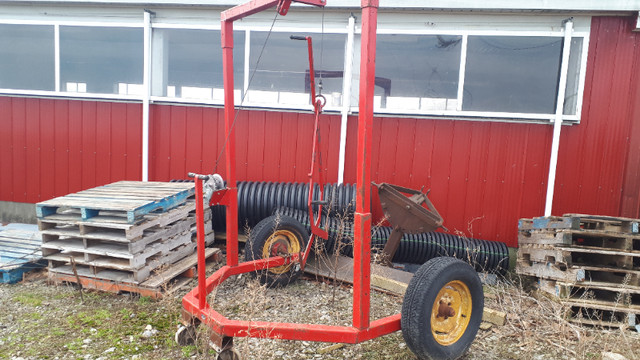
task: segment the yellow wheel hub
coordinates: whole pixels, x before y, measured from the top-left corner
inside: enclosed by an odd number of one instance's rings
[[[262,258],[266,258],[278,256],[285,256],[296,253],[301,252],[301,242],[295,234],[287,230],[276,230],[266,241],[263,247]],[[282,274],[289,271],[293,264],[289,264],[269,269],[270,272],[277,274]]]
[[[446,284],[439,292],[433,305],[431,316],[431,329],[434,339],[440,344],[444,346],[448,346],[455,343],[461,338],[468,326],[471,318],[472,304],[472,298],[468,287],[462,282],[457,279]]]

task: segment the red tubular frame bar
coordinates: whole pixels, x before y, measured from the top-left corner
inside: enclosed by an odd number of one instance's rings
[[[370,243],[371,215],[370,211],[371,193],[371,146],[373,107],[373,94],[375,79],[375,55],[378,0],[361,0],[362,12],[362,26],[359,117],[358,122],[356,215],[354,222],[354,267],[353,322],[352,327],[288,323],[230,320],[213,310],[206,301],[206,296],[230,276],[301,261],[300,254],[293,254],[287,258],[275,257],[238,264],[237,213],[238,208],[235,163],[235,135],[233,124],[235,115],[233,85],[233,21],[277,5],[279,14],[285,15],[292,1],[318,6],[325,6],[325,0],[253,0],[248,3],[233,8],[222,13],[222,37],[225,101],[225,130],[229,137],[226,150],[227,188],[214,194],[209,205],[226,205],[227,237],[227,264],[205,280],[204,234],[201,230],[203,219],[202,179],[196,176],[196,214],[198,225],[198,286],[183,298],[183,306],[185,311],[206,324],[217,334],[228,337],[250,337],[348,343],[358,343],[400,330],[400,313],[370,322]]]

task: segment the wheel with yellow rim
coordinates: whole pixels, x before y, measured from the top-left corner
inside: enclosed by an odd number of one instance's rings
[[[275,215],[264,219],[257,224],[250,232],[245,248],[245,261],[250,261],[278,256],[287,256],[304,251],[309,237],[308,233],[304,226],[298,221],[291,217],[280,215]],[[281,266],[257,271],[257,275],[262,283],[270,287],[285,286],[297,278],[300,274],[300,265],[296,263],[291,263]]]
[[[457,359],[466,352],[475,338],[481,321],[484,305],[484,298],[482,284],[475,270],[468,264],[460,260],[448,257],[438,257],[431,260],[421,266],[408,285],[403,302],[401,316],[402,334],[409,349],[420,359]]]

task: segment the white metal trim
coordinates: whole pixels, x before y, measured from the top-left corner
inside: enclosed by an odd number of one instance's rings
[[[60,32],[59,25],[54,25],[54,67],[55,65],[54,73],[55,83],[54,88],[56,92],[60,92],[61,88],[61,74],[60,65],[61,67],[60,58]]]
[[[195,24],[180,24],[161,22],[155,22],[151,25],[153,29],[173,29],[196,30],[204,30],[221,31],[221,25]]]
[[[553,134],[550,159],[545,207],[544,216],[551,216],[557,167],[558,155],[562,121],[564,109],[564,102],[571,45],[572,29],[573,21],[570,19],[565,22],[565,35],[564,40],[560,75],[557,98],[557,103],[553,129]]]
[[[462,35],[461,50],[459,72],[459,76],[457,98],[457,103],[456,107],[458,112],[462,111],[463,100],[465,79],[466,73],[467,53],[468,39],[468,35]]]
[[[578,93],[579,95],[576,104],[576,113],[574,116],[577,118],[578,122],[581,118],[583,103],[587,69],[588,54],[589,48],[590,38],[590,36],[583,37],[583,45],[581,63],[580,68]]]
[[[143,90],[144,88],[142,104],[143,108],[142,121],[142,181],[149,181],[149,132],[150,110],[151,78],[151,46],[152,42],[151,13],[145,10],[144,15],[143,51]]]
[[[135,95],[109,94],[84,93],[60,91],[61,92],[37,90],[20,90],[0,88],[0,95],[17,96],[31,96],[53,98],[66,98],[89,99],[100,101],[101,100],[130,101],[138,102],[142,102],[142,97]]]
[[[347,127],[348,117],[351,105],[351,88],[353,72],[354,39],[355,33],[355,16],[351,15],[349,19],[347,27],[347,36],[345,50],[345,59],[343,67],[343,82],[342,99],[341,122],[340,131],[339,154],[338,183],[342,184],[344,180],[344,173],[346,153],[346,147]]]
[[[245,41],[244,56],[243,79],[243,94],[242,98],[241,103],[244,103],[244,100],[248,91],[250,78],[250,69],[249,71],[251,49],[250,45],[251,37],[251,31],[246,29],[245,34]]]

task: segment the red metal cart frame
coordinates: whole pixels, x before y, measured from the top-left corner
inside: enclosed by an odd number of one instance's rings
[[[183,320],[190,321],[196,319],[210,327],[222,340],[237,337],[250,337],[348,343],[358,343],[400,330],[400,313],[370,322],[371,201],[371,147],[374,85],[375,81],[375,61],[378,0],[361,0],[362,13],[360,87],[357,151],[357,183],[356,210],[354,220],[354,252],[353,307],[352,326],[335,326],[308,324],[230,320],[211,308],[206,299],[208,294],[230,276],[279,266],[300,261],[300,253],[285,257],[275,257],[238,264],[238,210],[235,159],[235,131],[233,126],[235,115],[233,83],[233,22],[266,9],[276,6],[281,16],[286,14],[292,1],[317,6],[325,6],[326,0],[254,0],[221,13],[225,103],[225,131],[228,135],[226,147],[226,163],[227,189],[214,193],[209,205],[226,205],[227,264],[207,279],[205,271],[203,217],[203,189],[202,178],[196,178],[196,208],[198,241],[198,286],[183,298]]]

